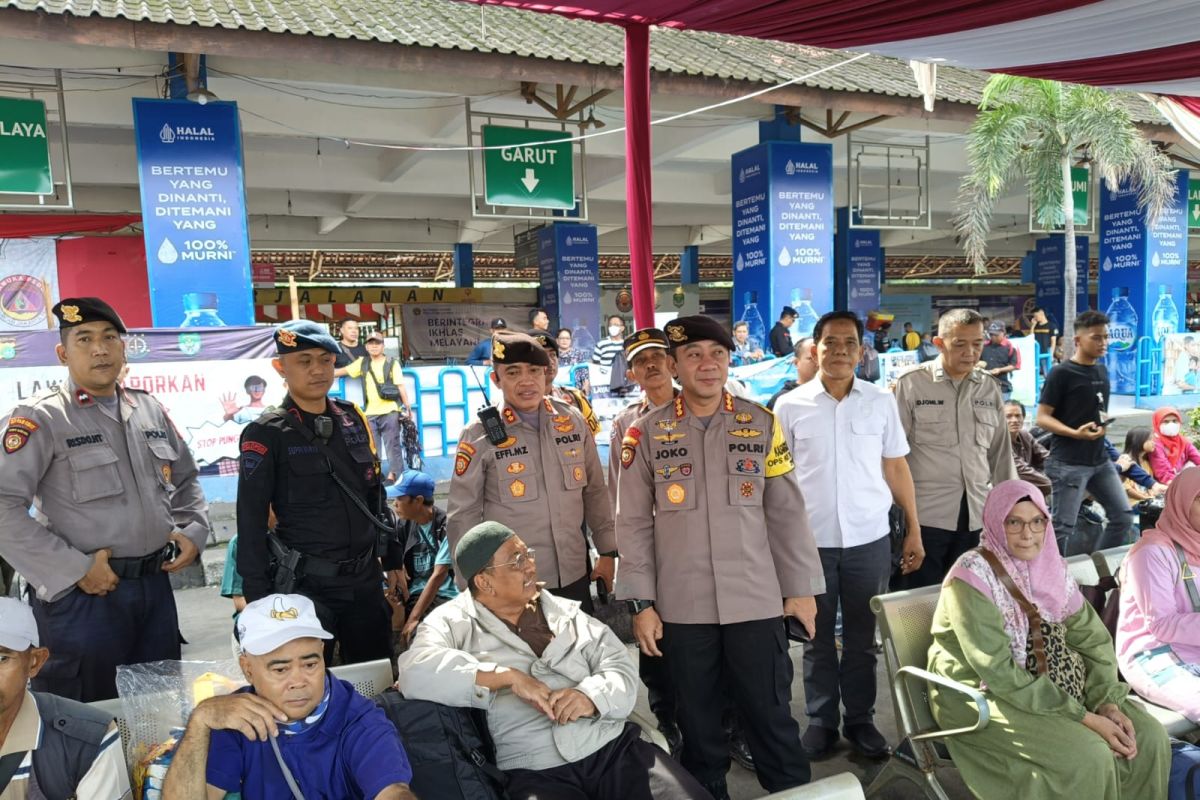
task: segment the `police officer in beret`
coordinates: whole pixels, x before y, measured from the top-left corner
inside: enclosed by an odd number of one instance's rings
[[[665,654],[680,700],[678,718],[684,741],[682,762],[718,800],[728,796],[725,779],[730,759],[721,723],[728,685],[745,724],[743,728],[763,788],[772,793],[808,782],[810,769],[801,751],[799,726],[789,710],[792,670],[784,617],[792,617],[812,635],[816,613],[814,596],[824,592],[824,575],[787,444],[773,414],[760,405],[731,395],[725,388],[734,343],[725,328],[707,316],[697,315],[679,318],[663,326],[670,348],[669,365],[682,389],[671,403],[652,409],[629,426],[621,441],[617,507],[623,558],[618,596],[629,601],[638,645],[647,656]]]
[[[549,362],[546,372],[546,394],[575,407],[584,418],[593,437],[601,431],[601,425],[585,393],[578,388],[558,386],[554,384],[559,368],[559,352],[555,340],[547,331],[532,329],[527,333],[545,349]]]
[[[116,697],[116,665],[181,658],[176,607],[168,576],[196,560],[209,535],[207,504],[199,486],[195,462],[160,403],[146,392],[122,387],[117,380],[125,364],[125,325],[114,309],[97,297],[66,298],[51,309],[60,326],[59,361],[67,367],[69,378],[58,387],[14,409],[5,428],[0,466],[0,554],[25,576],[43,642],[52,656],[33,682],[34,689],[87,702]],[[31,505],[40,513],[36,518],[28,514]]]
[[[527,334],[500,330],[493,338],[491,379],[504,395],[498,409],[505,439],[493,443],[482,420],[471,423],[460,435],[448,505],[448,533],[452,551],[466,531],[484,521],[497,521],[521,532],[528,545],[536,551],[538,573],[557,596],[579,601],[587,612],[591,610],[590,580],[602,579],[608,589],[612,589],[617,548],[612,513],[594,437],[577,409],[546,394],[547,350]],[[586,523],[600,557],[592,571],[588,569],[587,543],[580,529]],[[466,588],[462,576],[458,576],[460,588]]]
[[[354,404],[328,397],[339,347],[323,326],[307,320],[294,320],[276,327],[274,338],[277,354],[273,364],[289,388],[282,404],[247,425],[241,437],[237,513],[239,544],[237,557],[247,602],[275,592],[304,594],[313,601],[323,625],[335,638],[326,643],[326,663],[330,661],[336,641],[345,664],[391,657],[391,611],[384,594],[380,559],[395,532],[383,532],[384,495],[379,464],[367,420]],[[273,534],[268,532],[268,515],[273,508],[277,521]]]

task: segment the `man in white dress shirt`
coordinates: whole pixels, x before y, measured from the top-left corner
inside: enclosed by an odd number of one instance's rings
[[[830,754],[838,740],[839,718],[848,743],[865,756],[882,759],[890,752],[886,741],[873,723],[876,692],[874,639],[875,621],[868,605],[872,596],[886,592],[892,565],[888,515],[893,501],[903,509],[910,533],[904,541],[900,568],[906,573],[918,568],[923,556],[913,483],[905,457],[909,449],[893,395],[853,375],[862,353],[863,323],[849,310],[826,313],[813,329],[813,346],[819,369],[817,377],[780,398],[774,411],[792,455],[826,578],[826,593],[817,597],[816,636],[805,646],[804,669],[806,709],[810,724],[801,741],[809,760]],[[840,602],[843,644],[840,660],[835,643],[835,623]]]

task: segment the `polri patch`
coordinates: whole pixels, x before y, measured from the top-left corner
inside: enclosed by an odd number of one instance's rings
[[[38,423],[26,417],[18,416],[11,416],[4,438],[4,451],[8,454],[15,453],[25,446],[31,434],[40,427]]]

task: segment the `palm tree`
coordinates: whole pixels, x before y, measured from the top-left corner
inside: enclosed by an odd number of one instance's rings
[[[1005,75],[994,75],[985,86],[978,115],[969,132],[966,148],[969,170],[960,187],[954,224],[977,274],[983,274],[988,233],[995,200],[1014,177],[1024,178],[1037,218],[1046,230],[1064,229],[1064,317],[1062,325],[1065,358],[1073,351],[1072,329],[1076,312],[1076,263],[1074,201],[1071,182],[1071,163],[1078,158],[1089,160],[1092,168],[1112,187],[1128,180],[1138,191],[1138,205],[1152,223],[1175,195],[1175,173],[1167,156],[1140,133],[1118,96],[1095,87]]]

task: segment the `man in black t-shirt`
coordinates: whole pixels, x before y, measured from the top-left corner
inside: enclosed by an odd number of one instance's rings
[[[1074,325],[1076,349],[1071,359],[1054,367],[1047,376],[1038,405],[1036,424],[1053,435],[1045,471],[1052,484],[1053,525],[1061,553],[1066,557],[1082,548],[1067,549],[1084,495],[1089,492],[1104,508],[1109,521],[1095,550],[1123,545],[1132,525],[1132,515],[1119,477],[1107,455],[1104,441],[1110,386],[1107,370],[1102,362],[1108,345],[1108,317],[1097,311],[1085,311],[1077,317]]]
[[[1027,330],[1027,334],[1033,336],[1039,348],[1039,355],[1049,354],[1053,360],[1059,334],[1056,323],[1050,323],[1046,310],[1040,307],[1035,307],[1030,316],[1030,324]],[[1041,373],[1045,374],[1046,370],[1043,368]]]

